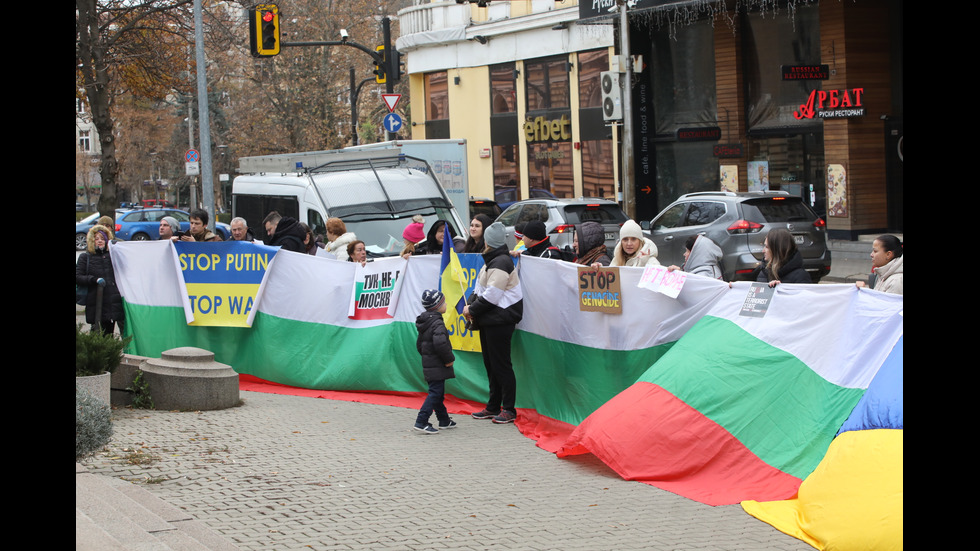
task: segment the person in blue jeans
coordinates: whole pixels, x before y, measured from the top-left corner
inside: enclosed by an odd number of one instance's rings
[[[457,425],[449,416],[444,403],[445,381],[455,377],[453,366],[455,358],[443,318],[447,308],[443,293],[435,289],[423,291],[421,300],[424,311],[416,318],[416,326],[418,331],[417,348],[421,356],[424,377],[428,385],[428,393],[417,416],[414,429],[427,434],[437,434],[440,429],[452,429]],[[438,429],[432,426],[429,420],[434,411],[438,421]]]

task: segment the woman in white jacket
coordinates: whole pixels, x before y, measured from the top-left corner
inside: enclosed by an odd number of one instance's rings
[[[886,234],[880,236],[873,242],[871,255],[874,278],[872,289],[883,292],[903,295],[903,243],[895,236]],[[863,287],[865,283],[859,281],[856,286]]]
[[[627,220],[620,229],[620,241],[616,246],[610,266],[628,266],[643,267],[647,265],[659,265],[658,250],[653,242],[643,236],[640,226],[634,220]]]

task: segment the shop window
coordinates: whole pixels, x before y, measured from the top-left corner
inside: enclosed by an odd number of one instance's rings
[[[581,151],[583,183],[583,195],[593,197],[607,198],[615,200],[615,183],[613,179],[614,170],[613,161],[615,153],[611,138],[603,140],[596,140],[582,141]]]
[[[583,195],[588,196],[616,199],[613,160],[616,155],[612,140],[610,127],[606,125],[601,113],[602,97],[600,81],[602,72],[609,70],[608,49],[602,49],[586,52],[579,52],[578,57],[579,110]]]
[[[491,136],[494,190],[496,201],[505,203],[520,200],[520,155],[516,98],[516,79],[515,74],[516,64],[512,62],[490,66],[491,124]]]
[[[549,194],[557,198],[573,197],[574,187],[572,164],[572,151],[570,142],[551,142],[549,143],[533,143],[528,145],[529,155],[529,186],[532,196]]]
[[[495,65],[490,67],[491,92],[491,114],[516,113],[516,88],[515,71],[516,67],[515,63],[504,63],[506,64]]]
[[[815,3],[808,5],[797,4],[792,18],[784,15],[774,16],[771,12],[751,11],[744,16],[743,49],[744,78],[746,90],[746,117],[749,133],[758,133],[776,129],[815,127],[819,129],[821,124],[819,120],[811,119],[797,120],[792,113],[809,97],[811,91],[820,89],[820,80],[782,80],[781,65],[817,65],[821,62],[819,26],[819,6]]]
[[[578,53],[579,101],[579,108],[601,108],[602,100],[600,81],[601,73],[609,70],[608,51],[604,49]]]

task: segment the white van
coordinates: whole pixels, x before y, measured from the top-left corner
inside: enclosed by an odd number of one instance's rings
[[[451,202],[425,161],[389,151],[380,151],[351,155],[326,152],[241,158],[239,171],[253,173],[235,177],[232,191],[233,214],[245,218],[258,240],[269,241],[262,223],[267,214],[274,210],[308,224],[316,235],[326,237],[325,225],[327,218],[336,217],[343,220],[349,232],[355,233],[358,239],[364,241],[370,256],[392,256],[400,253],[404,245],[402,232],[416,214],[422,215],[426,232],[436,219],[446,220],[458,236],[465,236],[462,224]]]

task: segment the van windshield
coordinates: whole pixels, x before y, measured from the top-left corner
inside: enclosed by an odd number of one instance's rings
[[[418,209],[393,215],[389,214],[383,215],[360,214],[342,217],[348,232],[353,232],[359,240],[364,241],[370,257],[393,256],[400,254],[405,245],[402,235],[404,230],[412,221],[413,215],[420,214],[424,219],[424,231],[428,232],[435,220],[446,220],[456,235],[462,235],[449,208],[441,207],[430,207],[423,209]]]

